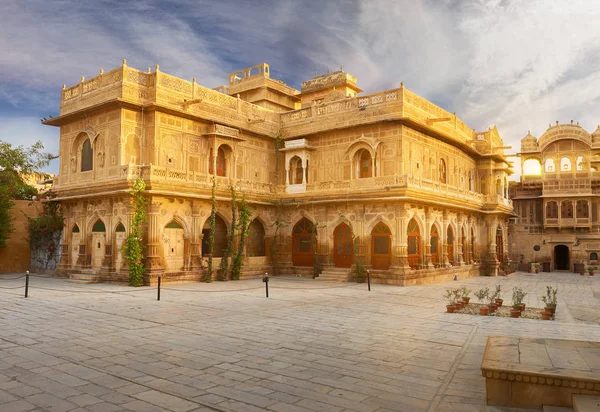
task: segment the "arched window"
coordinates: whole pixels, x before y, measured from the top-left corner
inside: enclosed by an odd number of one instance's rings
[[[598,259],[598,254],[595,252],[591,252],[590,255],[590,261],[597,261]]]
[[[445,159],[440,159],[439,164],[439,181],[442,183],[446,183],[446,164],[444,160]]]
[[[552,201],[547,203],[546,208],[546,218],[558,218],[558,207],[557,202]]]
[[[106,230],[104,222],[102,220],[98,219],[93,226],[92,231],[93,232],[106,232]]]
[[[534,158],[530,158],[530,159],[525,160],[523,164],[523,174],[525,175],[532,176],[537,175],[537,176],[541,175],[541,165],[539,160]],[[550,160],[552,159],[547,159]]]
[[[290,161],[289,178],[289,183],[293,185],[294,184],[303,184],[304,170],[302,166],[302,160],[298,156],[294,156]]]
[[[589,217],[589,213],[588,204],[587,200],[578,200],[576,204],[577,219],[578,218],[587,218]]]
[[[359,178],[366,178],[373,177],[372,162],[372,157],[368,150],[363,149],[358,153],[359,165]]]
[[[216,175],[224,177],[226,176],[226,161],[224,149],[220,146],[217,152],[216,165]],[[211,148],[209,159],[209,174],[214,174],[214,163],[215,159],[214,158],[213,151]]]
[[[93,151],[90,140],[86,139],[82,145],[81,154],[81,171],[91,171],[93,168]]]
[[[80,230],[77,224],[75,224],[72,229],[72,233],[80,233]]]
[[[578,156],[576,160],[576,170],[578,171],[582,171],[583,169],[583,156]]]
[[[569,158],[565,157],[563,157],[560,162],[561,166],[561,171],[570,171],[571,169],[571,162]]]
[[[555,168],[554,159],[550,158],[549,158],[545,160],[545,166],[544,168],[545,172],[549,172],[551,173],[555,172]]]
[[[571,201],[565,201],[561,202],[561,218],[573,218],[573,205]]]
[[[124,225],[121,223],[119,223],[115,230],[115,232],[124,232],[126,231]]]

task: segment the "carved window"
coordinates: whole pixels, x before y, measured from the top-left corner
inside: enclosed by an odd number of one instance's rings
[[[91,143],[89,139],[86,139],[82,146],[81,153],[81,171],[91,171],[93,168],[93,151]]]
[[[573,205],[571,201],[563,201],[561,204],[561,218],[573,218]]]
[[[290,184],[294,185],[295,184],[303,184],[304,169],[302,165],[302,160],[298,156],[294,156],[290,161],[290,169],[289,174],[290,174],[289,178]]]
[[[549,158],[545,160],[545,169],[544,167],[545,172],[551,172],[551,173],[555,172],[555,168],[554,159],[550,158]]]
[[[595,252],[591,252],[590,255],[590,259],[588,260],[593,261],[597,261],[598,259],[598,254]]]
[[[226,176],[226,162],[225,153],[222,147],[220,147],[217,152],[216,163],[216,175],[224,177]],[[211,148],[209,159],[210,163],[209,164],[209,174],[214,174],[214,167],[215,161],[212,148]]]
[[[446,183],[446,175],[447,173],[446,168],[446,164],[444,160],[442,159],[440,159],[439,166],[439,181],[442,183]]]
[[[570,171],[571,169],[571,162],[569,158],[565,157],[563,157],[560,162],[561,166],[561,171]]]
[[[558,206],[556,202],[548,202],[546,206],[546,218],[558,218]]]
[[[576,170],[578,171],[582,171],[583,169],[583,156],[578,156],[576,160]]]
[[[372,159],[371,155],[368,151],[363,149],[359,153],[358,160],[359,158],[359,178],[369,178],[373,176],[372,167]]]
[[[577,217],[578,218],[589,218],[589,211],[588,204],[587,200],[578,200],[576,205]]]

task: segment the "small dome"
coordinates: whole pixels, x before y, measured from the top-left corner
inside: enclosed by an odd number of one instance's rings
[[[538,146],[536,137],[535,137],[528,131],[527,135],[523,138],[521,140],[521,151],[524,152],[537,151]]]

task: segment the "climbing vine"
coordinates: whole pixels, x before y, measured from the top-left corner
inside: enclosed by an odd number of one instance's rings
[[[49,263],[57,259],[57,252],[60,241],[60,237],[63,227],[63,214],[59,203],[51,200],[57,197],[55,193],[49,191],[44,194],[45,199],[42,211],[37,218],[27,217],[28,221],[29,239],[31,251],[41,251],[43,256],[44,269],[48,268]]]
[[[235,230],[237,225],[236,220],[236,200],[234,187],[230,185],[231,197],[231,211],[232,215],[231,220],[231,225],[228,231],[228,241],[227,248],[223,252],[223,253],[217,274],[217,280],[222,281],[227,280],[227,275],[229,268],[229,258],[233,251],[233,246],[235,235]]]
[[[210,227],[208,242],[207,241],[208,253],[208,269],[205,273],[205,282],[212,282],[213,266],[213,260],[214,238],[215,231],[216,213],[216,179],[213,175],[212,180],[211,207],[211,214],[209,220],[209,229]]]
[[[123,248],[129,267],[129,281],[132,286],[139,286],[143,285],[144,265],[144,253],[142,239],[143,224],[147,221],[146,208],[147,199],[144,197],[145,183],[140,177],[134,181],[130,194],[132,197],[133,214],[130,233],[125,240]]]
[[[245,245],[245,240],[248,235],[248,230],[250,223],[250,219],[252,214],[248,205],[244,197],[238,206],[239,218],[238,231],[239,240],[238,247],[232,265],[232,271],[231,278],[238,281],[241,275],[241,270],[243,266],[243,253]]]

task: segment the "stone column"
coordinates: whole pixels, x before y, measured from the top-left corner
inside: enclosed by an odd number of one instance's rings
[[[433,222],[433,217],[428,210],[425,217],[425,228],[424,233],[425,239],[424,237],[423,243],[425,247],[424,254],[424,260],[423,264],[425,268],[433,268],[433,264],[431,260],[431,226]]]
[[[308,174],[307,165],[308,162],[306,158],[302,160],[303,171],[302,176],[302,183],[305,184],[306,184],[307,180],[307,172]]]
[[[286,183],[285,181],[286,186],[289,186],[290,182],[289,181],[289,164],[286,163],[285,173],[286,177]]]
[[[458,250],[457,251],[457,266],[463,266],[465,262],[464,263],[463,248],[463,241],[462,230],[464,223],[464,215],[459,214],[457,221],[457,232],[456,236],[457,240],[456,242]]]
[[[488,275],[493,276],[497,276],[498,272],[499,263],[497,259],[496,246],[496,229],[498,225],[497,217],[492,216],[486,218],[487,228],[488,250],[486,260],[486,264],[488,267]]]
[[[160,252],[161,244],[159,235],[160,233],[159,221],[160,215],[160,208],[161,204],[156,202],[151,202],[148,207],[149,211],[148,216],[148,239],[146,263],[146,270],[149,272],[158,272],[163,270],[160,258]]]
[[[407,234],[408,214],[408,210],[407,205],[404,204],[399,206],[396,211],[396,216],[397,238],[397,250],[395,251],[397,255],[397,266],[405,270],[411,269],[408,263],[408,251]]]
[[[200,205],[196,204],[192,204],[192,214],[191,237],[191,259],[190,266],[191,270],[195,271],[200,270],[201,264],[201,249],[202,229],[200,226]]]
[[[444,210],[442,218],[442,227],[440,235],[441,243],[442,258],[441,262],[444,267],[448,267],[450,264],[448,256],[447,239],[447,232],[449,220],[448,215]]]

